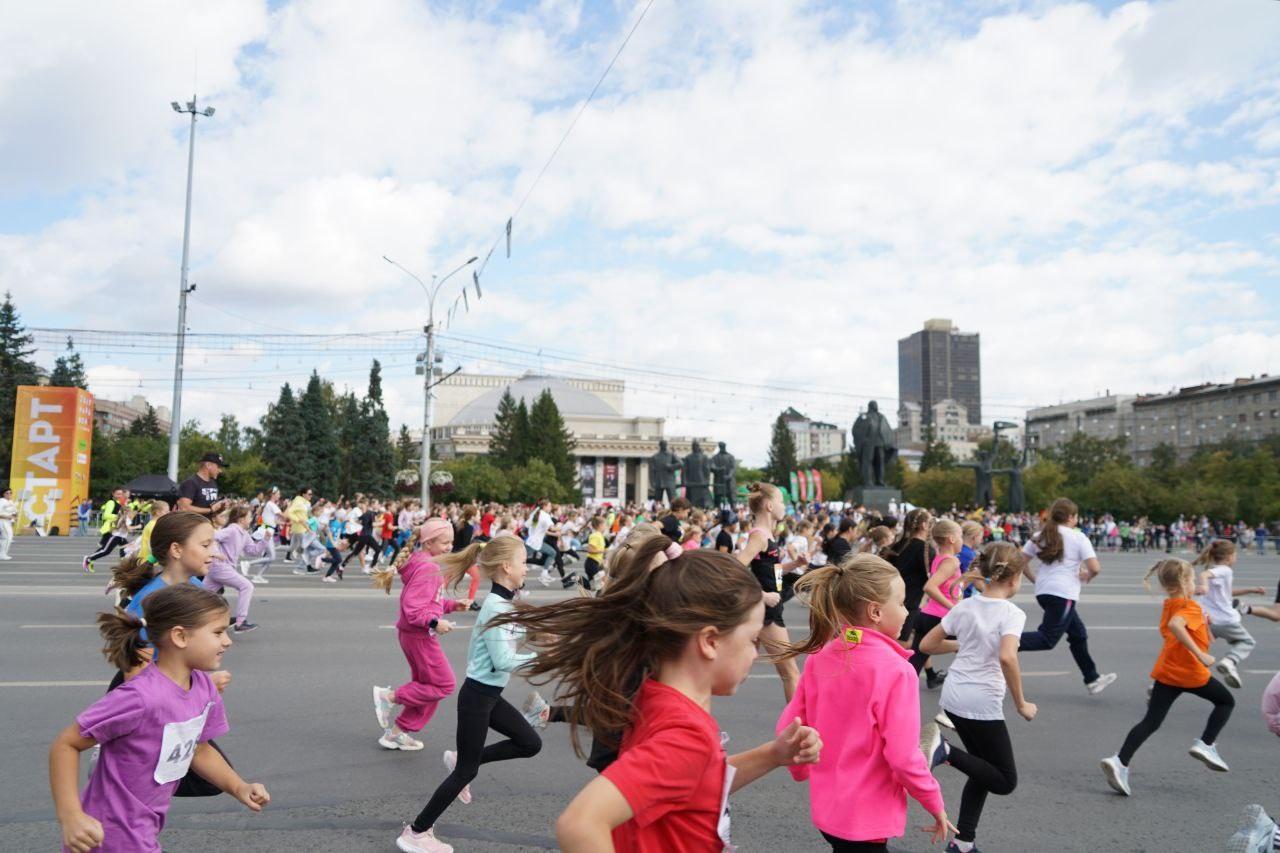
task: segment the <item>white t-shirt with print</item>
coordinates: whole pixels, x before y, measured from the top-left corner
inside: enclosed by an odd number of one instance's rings
[[[1223,565],[1214,565],[1208,571],[1208,591],[1205,595],[1196,597],[1213,624],[1237,624],[1241,622],[1241,615],[1232,605],[1232,595],[1234,573],[1231,567]]]
[[[990,598],[980,594],[961,601],[943,617],[941,624],[947,635],[955,636],[960,648],[948,669],[947,677],[943,685],[940,703],[947,712],[972,720],[999,720],[1004,718],[1003,707],[1006,685],[999,659],[1001,638],[1005,636],[1020,637],[1026,621],[1026,613],[1008,599]]]
[[[1063,539],[1063,553],[1059,560],[1050,564],[1040,563],[1036,570],[1035,594],[1051,595],[1074,601],[1079,599],[1081,589],[1080,568],[1087,560],[1097,557],[1094,548],[1086,535],[1074,528],[1059,525],[1058,529]],[[1023,552],[1035,559],[1040,549],[1033,538],[1023,548]]]

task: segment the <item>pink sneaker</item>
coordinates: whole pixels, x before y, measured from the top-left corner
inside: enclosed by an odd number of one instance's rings
[[[443,763],[451,774],[456,767],[457,755],[455,751],[444,751],[443,756]],[[464,804],[470,804],[472,801],[472,796],[469,784],[462,789],[458,795],[458,800]]]
[[[415,833],[410,826],[406,825],[396,841],[397,848],[406,853],[453,853],[453,847],[439,840],[434,835],[432,828],[423,833]]]

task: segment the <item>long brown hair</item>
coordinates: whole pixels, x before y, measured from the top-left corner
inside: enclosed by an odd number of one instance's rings
[[[724,633],[740,626],[761,600],[760,584],[734,556],[709,550],[682,551],[674,560],[657,560],[673,541],[662,535],[649,537],[630,552],[600,597],[575,597],[540,607],[518,605],[515,611],[500,615],[488,623],[487,630],[505,624],[521,624],[529,633],[528,643],[540,651],[525,671],[534,684],[558,681],[558,704],[567,705],[574,750],[582,756],[577,729],[584,726],[606,741],[624,731],[631,722],[633,692],[666,661],[677,658],[690,638],[709,625]]]
[[[892,582],[900,577],[898,570],[881,557],[866,553],[848,556],[839,562],[806,572],[794,585],[795,596],[809,606],[810,635],[804,641],[789,645],[777,659],[784,660],[816,652],[836,636],[841,628],[860,618],[868,603],[887,603],[892,593]]]
[[[174,544],[183,544],[200,525],[209,523],[207,518],[198,513],[190,511],[176,511],[167,513],[156,520],[150,536],[151,552],[155,562],[140,558],[137,552],[127,557],[115,566],[112,572],[111,587],[123,590],[126,597],[131,598],[154,577],[155,573],[162,570]]]
[[[1066,498],[1057,498],[1051,506],[1044,526],[1035,539],[1038,549],[1036,559],[1045,565],[1055,563],[1062,559],[1065,547],[1060,527],[1074,516],[1078,515],[1078,509],[1075,503]]]
[[[1228,539],[1213,539],[1196,558],[1193,563],[1194,566],[1204,565],[1210,567],[1224,564],[1236,551],[1236,545]]]
[[[908,512],[904,518],[902,532],[898,539],[891,544],[885,553],[889,559],[896,559],[905,549],[912,539],[926,527],[931,519],[931,514],[927,509],[917,508]],[[926,546],[928,545],[926,536]]]
[[[129,670],[144,662],[140,652],[146,646],[141,634],[145,628],[150,642],[160,649],[167,643],[170,631],[177,626],[195,629],[228,611],[228,605],[221,597],[196,585],[183,583],[165,587],[148,596],[142,605],[145,622],[122,608],[99,614],[97,620],[100,634],[104,642],[102,651],[107,660],[123,672]]]
[[[1010,580],[1022,573],[1026,563],[1026,557],[1017,546],[1005,541],[996,541],[983,548],[974,561],[970,571],[977,570],[980,577],[994,583]]]

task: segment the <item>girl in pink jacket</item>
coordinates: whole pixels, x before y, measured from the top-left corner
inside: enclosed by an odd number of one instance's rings
[[[477,544],[451,555],[454,529],[446,519],[429,518],[418,530],[419,549],[409,555],[408,549],[402,550],[396,566],[375,574],[373,584],[389,593],[397,570],[403,583],[396,626],[399,643],[410,667],[410,681],[396,688],[373,686],[375,712],[383,733],[378,742],[385,749],[413,751],[422,749],[424,744],[408,734],[421,730],[432,717],[440,701],[453,693],[456,685],[455,676],[436,636],[453,630],[453,624],[441,617],[456,610],[465,610],[471,602],[445,599],[442,563],[465,560],[472,564],[481,546]],[[391,717],[396,706],[400,706],[400,713],[393,723]]]
[[[886,851],[888,838],[904,835],[909,794],[934,817],[934,825],[925,829],[937,843],[955,830],[947,818],[940,789],[919,746],[921,734],[917,676],[897,638],[909,611],[904,607],[905,585],[897,569],[879,557],[863,553],[838,564],[811,570],[795,583],[795,592],[808,600],[813,631],[807,640],[788,649],[788,657],[810,653],[794,696],[779,718],[779,731],[796,719],[822,733],[824,748],[817,764],[789,768],[795,780],[809,780],[812,821],[835,851]]]

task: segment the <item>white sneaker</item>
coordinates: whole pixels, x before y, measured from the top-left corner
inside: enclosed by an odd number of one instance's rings
[[[292,570],[292,574],[297,575],[306,575],[308,571],[304,568],[295,568]]]
[[[446,768],[452,773],[456,766],[457,756],[456,752],[446,750],[443,754],[443,762]],[[472,795],[469,784],[462,788],[457,798],[462,804],[470,804],[472,801]]]
[[[393,735],[389,728],[378,740],[378,744],[388,750],[417,751],[424,748],[424,743],[413,738],[404,731]]]
[[[1253,804],[1246,807],[1238,823],[1238,828],[1228,841],[1226,849],[1227,853],[1272,853],[1277,830],[1277,826],[1261,805]]]
[[[934,719],[938,724],[954,731],[956,727],[951,719],[947,715],[944,710],[940,710],[937,714]]]
[[[338,583],[337,578],[331,575],[326,575],[322,580],[322,582],[327,583]]]
[[[1242,687],[1242,680],[1240,676],[1234,660],[1230,658],[1223,658],[1216,666],[1217,671],[1222,674],[1225,682],[1229,687],[1238,689]]]
[[[1113,790],[1125,796],[1131,796],[1131,791],[1129,783],[1129,770],[1120,760],[1117,755],[1101,760],[1101,766],[1108,783]]]
[[[423,833],[415,833],[410,826],[406,825],[396,841],[397,848],[405,853],[453,853],[453,847],[439,840],[434,835],[432,828]]]
[[[392,724],[391,717],[396,704],[392,701],[393,691],[390,687],[382,687],[374,685],[373,690],[373,696],[375,713],[380,727],[385,731],[390,729]]]
[[[1204,744],[1202,740],[1196,739],[1189,751],[1190,755],[1203,763],[1212,770],[1223,772],[1229,771],[1229,767],[1217,752],[1215,745]]]
[[[539,579],[540,582],[543,586],[548,587],[552,584],[552,578],[549,572],[544,571],[540,574]]]
[[[254,576],[250,578],[251,582],[255,584],[269,584],[269,580],[263,576]]]
[[[523,704],[523,714],[527,722],[534,728],[540,730],[545,729],[549,720],[550,706],[536,690],[530,692]]]
[[[1096,695],[1102,692],[1108,686],[1116,681],[1119,676],[1115,673],[1101,674],[1095,681],[1085,684],[1086,688],[1091,695]]]

